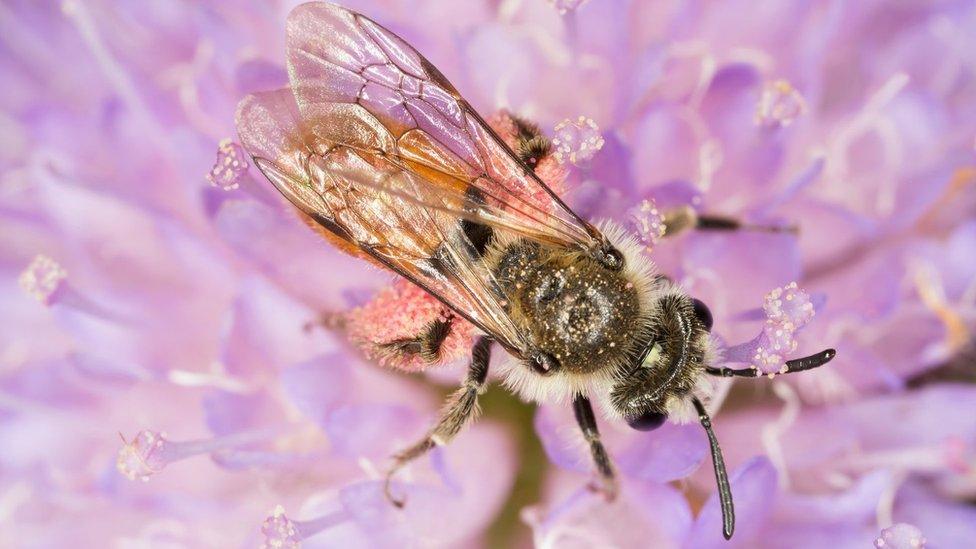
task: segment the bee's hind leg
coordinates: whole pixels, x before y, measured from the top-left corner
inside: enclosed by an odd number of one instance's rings
[[[413,356],[419,356],[426,362],[431,364],[437,362],[440,358],[441,347],[451,332],[453,316],[445,319],[438,319],[429,323],[421,333],[414,337],[398,339],[375,345],[375,352],[382,358],[389,358],[395,361]]]
[[[591,489],[602,494],[608,502],[612,501],[616,498],[618,491],[618,484],[612,463],[600,437],[591,403],[585,396],[577,395],[573,403],[574,413],[577,421],[590,448],[593,459],[599,475],[599,482],[591,485]]]
[[[487,336],[480,336],[472,349],[472,357],[464,384],[448,398],[437,422],[422,440],[394,455],[394,463],[385,476],[384,494],[396,507],[402,507],[405,503],[405,499],[395,497],[391,492],[391,481],[396,472],[411,461],[423,455],[436,446],[447,444],[477,415],[478,409],[477,400],[486,384],[492,339]]]

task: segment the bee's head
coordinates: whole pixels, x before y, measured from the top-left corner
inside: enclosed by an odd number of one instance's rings
[[[670,294],[660,298],[657,304],[657,312],[653,320],[648,341],[642,353],[632,366],[620,376],[611,392],[611,403],[615,410],[622,415],[631,427],[644,431],[655,429],[665,422],[672,399],[680,399],[691,391],[704,368],[712,319],[709,309],[700,301],[681,294]]]

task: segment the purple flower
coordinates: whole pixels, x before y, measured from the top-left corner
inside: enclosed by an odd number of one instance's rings
[[[366,0],[341,2],[396,32],[427,56],[487,119],[503,108],[540,124],[559,159],[542,159],[538,172],[548,181],[566,181],[566,201],[586,219],[613,218],[637,236],[658,269],[710,307],[720,364],[768,374],[757,379],[716,379],[709,409],[727,461],[738,519],[735,538],[725,543],[705,434],[693,420],[638,434],[614,418],[596,420],[622,483],[618,500],[608,504],[587,488],[594,476],[590,453],[567,407],[541,406],[529,416],[493,413],[394,479],[409,503],[401,512],[384,500],[382,476],[391,455],[422,436],[436,417],[441,395],[464,374],[457,368],[400,376],[367,359],[340,326],[350,310],[372,311],[370,329],[383,318],[367,305],[390,292],[391,275],[331,248],[297,220],[246,156],[233,129],[236,105],[247,94],[286,86],[285,18],[291,6],[256,1],[181,3],[5,2],[0,17],[0,334],[0,540],[46,547],[128,545],[313,547],[529,545],[545,547],[967,547],[976,542],[976,389],[972,372],[976,309],[976,151],[976,8],[969,2],[630,2],[619,0],[480,2]],[[787,361],[827,348],[838,350],[832,363],[805,373],[778,376]],[[709,219],[741,230],[695,230]],[[546,459],[532,458],[537,435]]]

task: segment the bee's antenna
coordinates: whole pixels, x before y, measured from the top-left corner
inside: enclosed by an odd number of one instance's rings
[[[799,228],[795,225],[787,225],[783,226],[770,224],[753,224],[745,223],[737,219],[728,217],[709,215],[698,215],[695,228],[701,230],[728,231],[742,230],[759,232],[778,233],[784,233],[799,234]]]
[[[698,398],[693,396],[692,401],[698,413],[700,422],[705,431],[709,441],[712,461],[717,484],[723,525],[723,535],[726,540],[731,539],[734,531],[735,519],[734,508],[730,484],[724,461],[718,441],[713,431],[710,418],[704,406]]]
[[[785,366],[781,371],[770,374],[764,374],[756,368],[733,369],[721,367],[706,367],[706,372],[711,375],[726,377],[758,377],[764,375],[777,375],[797,372],[809,370],[819,367],[831,361],[836,355],[836,350],[829,348],[818,353],[802,358],[786,361]]]

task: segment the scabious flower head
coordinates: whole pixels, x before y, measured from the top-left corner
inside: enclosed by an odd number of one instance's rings
[[[519,408],[488,390],[486,416],[450,444],[411,464],[395,481],[410,503],[398,511],[383,498],[382,479],[389,457],[423,435],[437,416],[440,395],[457,385],[464,369],[400,362],[413,376],[394,375],[371,360],[376,344],[407,335],[449,312],[428,294],[328,245],[296,219],[238,144],[233,115],[243,95],[287,86],[285,18],[291,5],[261,1],[184,3],[68,0],[60,3],[7,2],[0,10],[0,387],[0,538],[39,546],[339,547],[512,546],[726,547],[704,433],[697,424],[668,423],[649,435],[601,417],[598,424],[621,481],[620,498],[609,505],[587,488],[593,473],[590,450],[566,407]],[[634,232],[658,270],[711,308],[716,367],[754,368],[760,379],[715,379],[709,410],[728,465],[738,518],[733,545],[775,547],[969,547],[976,539],[976,432],[973,376],[976,168],[973,131],[976,126],[976,10],[970,2],[656,2],[564,0],[379,2],[343,1],[417,46],[513,149],[518,143],[512,113],[542,127],[553,152],[536,163],[535,173],[587,221],[610,217]],[[475,329],[457,318],[441,361],[463,365]],[[779,375],[787,361],[827,347],[838,349],[832,363],[801,374]],[[687,220],[720,219],[744,229],[664,231],[677,211]]]

